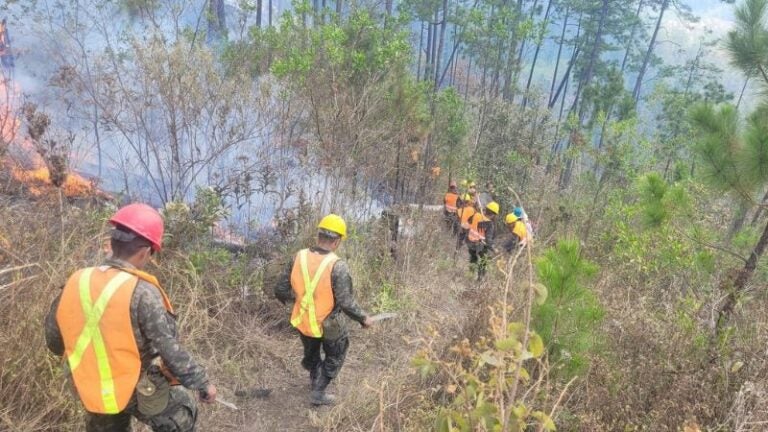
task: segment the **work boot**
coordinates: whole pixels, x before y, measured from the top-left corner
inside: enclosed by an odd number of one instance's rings
[[[330,382],[332,380],[326,376],[321,372],[313,384],[312,390],[310,393],[310,402],[312,406],[331,405],[335,404],[335,397],[325,392],[326,388]]]

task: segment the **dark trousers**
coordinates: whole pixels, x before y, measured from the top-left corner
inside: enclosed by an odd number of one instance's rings
[[[139,412],[134,398],[123,411],[117,414],[102,414],[86,413],[86,432],[131,432],[131,417],[135,417],[141,422],[150,426],[153,432],[193,432],[195,428],[197,409],[195,400],[183,386],[172,386],[170,392],[170,397],[168,405],[164,411],[156,416],[148,417]]]
[[[488,260],[487,256],[488,248],[484,245],[480,244],[476,244],[470,243],[468,245],[469,257],[469,261],[471,266],[477,268],[478,280],[483,278],[486,272]]]
[[[456,213],[452,213],[444,211],[443,221],[446,229],[452,233],[453,235],[457,235],[458,222]]]
[[[510,254],[517,248],[519,244],[519,240],[517,236],[513,235],[511,237],[506,240],[503,244],[504,251]]]
[[[304,356],[301,365],[313,375],[319,370],[329,380],[335,378],[343,365],[349,344],[349,340],[347,335],[343,335],[334,340],[328,340],[324,338],[316,338],[310,337],[300,334],[304,350]],[[321,355],[321,348],[324,354],[324,359]]]
[[[467,236],[468,236],[468,230],[463,228],[462,229],[459,225],[457,232],[458,230],[457,237],[456,250],[458,250],[465,244]]]

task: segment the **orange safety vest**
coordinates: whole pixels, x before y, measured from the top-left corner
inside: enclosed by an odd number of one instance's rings
[[[449,213],[456,213],[458,208],[457,206],[457,202],[459,198],[458,194],[451,192],[446,192],[444,199],[444,204],[445,210]]]
[[[479,227],[479,224],[483,222],[489,222],[490,220],[484,215],[480,213],[476,213],[472,219],[467,239],[473,243],[485,241],[485,229]]]
[[[125,409],[133,393],[141,371],[141,360],[133,330],[130,313],[131,299],[139,279],[152,283],[160,290],[167,312],[174,313],[167,296],[153,276],[138,270],[102,266],[81,269],[70,277],[62,292],[56,316],[64,344],[66,357],[76,389],[87,411],[99,414],[116,414]]]
[[[291,324],[306,336],[318,338],[323,336],[322,322],[331,314],[335,304],[332,288],[331,274],[333,266],[340,258],[333,253],[323,254],[315,253],[307,249],[303,249],[296,255],[291,274],[291,284],[296,298],[291,317]]]
[[[475,209],[470,205],[460,208],[459,210],[460,224],[463,229],[470,229],[470,220],[473,215],[477,213]]]

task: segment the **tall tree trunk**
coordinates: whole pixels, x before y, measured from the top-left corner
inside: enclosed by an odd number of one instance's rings
[[[621,66],[621,72],[624,72],[627,64],[629,56],[632,50],[632,43],[634,39],[637,29],[640,23],[640,14],[644,6],[645,0],[640,0],[638,4],[638,8],[635,15],[636,20],[633,25],[630,34],[629,40],[627,44]]]
[[[516,62],[516,66],[514,70],[513,75],[512,82],[516,84],[519,80],[519,75],[522,68],[522,63],[528,38],[527,36],[521,39],[517,57]],[[529,20],[533,21],[533,19],[538,2],[538,0],[534,0],[533,4],[530,10],[529,16]],[[522,11],[522,4],[523,3],[519,2],[519,10]]]
[[[749,77],[747,77],[745,81],[739,96],[738,101],[736,105],[736,109],[738,110],[742,101],[744,93],[746,89],[749,82]]]
[[[536,48],[535,51],[531,66],[526,85],[525,94],[523,101],[523,108],[526,109],[530,94],[530,89],[537,61],[544,38],[542,37],[537,40]],[[546,33],[546,29],[548,26],[548,22],[549,16],[553,2],[553,0],[549,0],[548,4],[543,20],[543,27],[545,35]]]
[[[263,6],[263,0],[257,0],[256,22],[257,28],[261,28],[262,24],[262,16],[263,10],[262,12]]]
[[[338,19],[340,19],[342,14],[343,4],[343,0],[336,0],[336,14]]]
[[[726,238],[729,242],[737,232],[742,228],[746,218],[749,209],[749,205],[747,203],[741,202],[737,208],[737,210],[733,220],[726,235]]]
[[[603,32],[604,32],[607,19],[610,0],[603,0],[600,16],[589,61],[582,79],[577,90],[576,98],[574,101],[574,107],[577,105],[580,93],[583,88],[587,87],[591,84],[595,70],[597,61],[599,58],[602,50],[603,40]],[[584,109],[583,105],[579,111],[579,115],[580,125],[583,118]]]
[[[418,81],[418,79],[421,73],[421,62],[423,50],[424,34],[424,21],[421,21],[421,25],[420,34],[418,54],[417,65],[417,77],[416,77]]]
[[[515,16],[518,17],[513,24],[514,27],[510,29],[512,36],[512,40],[507,51],[506,73],[504,80],[504,88],[502,92],[502,98],[511,102],[514,98],[515,89],[517,81],[517,76],[520,66],[520,57],[517,55],[519,43],[519,35],[517,31],[520,21],[519,17],[522,16],[523,6],[523,0],[518,0],[515,9]]]
[[[439,14],[439,8],[436,8],[434,12],[433,19],[433,32],[431,52],[430,66],[431,68],[427,79],[432,80],[435,74],[437,53],[438,36]]]
[[[563,77],[554,96],[550,101],[548,107],[551,109],[555,105],[568,81],[569,81],[572,69],[576,62],[579,53],[580,47],[577,46],[572,54],[571,59]],[[565,100],[565,96],[563,93],[563,100]]]
[[[432,46],[433,33],[432,28],[433,27],[431,23],[427,21],[427,43],[425,57],[425,68],[423,78],[424,82],[430,79],[431,73],[431,65],[430,63],[432,54],[431,50]]]
[[[763,198],[754,215],[750,223],[753,226],[757,223],[763,211],[764,206],[768,203],[768,190],[767,190],[763,197]]]
[[[439,41],[437,49],[435,65],[434,86],[434,91],[436,92],[440,84],[441,78],[440,74],[441,66],[441,62],[442,52],[444,48],[445,33],[447,25],[448,9],[448,0],[443,0],[443,15],[442,20],[440,24],[440,32]]]
[[[385,3],[385,7],[387,15],[387,16],[391,16],[393,11],[393,0],[386,0]]]
[[[737,271],[732,282],[729,279],[721,283],[721,288],[727,295],[725,300],[718,309],[718,316],[716,330],[718,335],[723,331],[740,295],[743,293],[757,266],[759,259],[763,254],[768,244],[768,224],[767,222],[761,236],[742,269]]]
[[[207,17],[209,35],[214,39],[220,39],[224,36],[226,28],[226,23],[224,1],[222,0],[210,0]]]
[[[558,51],[555,63],[555,67],[553,75],[552,80],[549,98],[550,103],[553,100],[558,71],[560,63],[562,52],[563,47],[565,43],[565,36],[568,22],[570,14],[569,4],[566,8],[565,17],[563,23],[560,40],[558,46]]]
[[[271,27],[272,27],[273,23],[273,0],[268,0],[268,26]]]
[[[639,101],[643,80],[652,56],[660,27],[665,13],[669,6],[670,0],[663,0],[655,28],[641,66],[633,91],[633,96],[636,103]]]
[[[464,91],[464,102],[466,103],[468,99],[468,94],[470,82],[472,63],[472,57],[470,57],[467,66]]]

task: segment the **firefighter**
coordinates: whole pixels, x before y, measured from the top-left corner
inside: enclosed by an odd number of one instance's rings
[[[343,364],[349,343],[348,332],[342,312],[365,328],[372,326],[372,321],[366,312],[355,301],[352,289],[352,281],[347,264],[334,253],[348,234],[343,218],[331,213],[322,219],[319,224],[316,246],[299,251],[274,288],[276,297],[284,304],[292,304],[291,325],[297,329],[303,345],[303,355],[302,366],[309,371],[311,389],[309,400],[312,406],[333,405],[335,397],[326,393],[327,386],[338,374]],[[320,355],[322,347],[324,358]]]
[[[470,265],[477,269],[477,277],[478,281],[484,277],[487,266],[487,257],[488,253],[493,251],[495,234],[495,228],[494,221],[499,212],[499,204],[493,201],[486,205],[485,212],[478,212],[472,217],[467,237],[467,246],[469,251]]]
[[[476,212],[475,206],[475,202],[469,194],[465,194],[461,197],[460,206],[457,212],[457,240],[456,249],[459,250],[466,240],[468,231],[470,227],[470,220]]]
[[[521,222],[525,225],[526,231],[526,243],[530,243],[533,238],[533,228],[527,215],[525,211],[522,207],[518,206],[513,209],[513,214],[519,218]]]
[[[515,213],[508,213],[505,218],[505,224],[511,236],[505,241],[503,246],[505,251],[508,253],[512,253],[512,251],[518,247],[523,247],[527,244],[528,238],[528,234],[526,226],[523,220],[521,220]]]
[[[493,201],[496,201],[495,190],[494,186],[492,182],[489,181],[485,183],[485,191],[477,193],[478,205],[481,207]]]
[[[157,431],[185,432],[194,430],[197,414],[196,402],[184,388],[196,391],[203,402],[211,403],[216,399],[217,389],[210,383],[205,371],[178,342],[176,331],[176,315],[169,299],[155,277],[143,271],[153,254],[160,250],[164,228],[160,214],[145,204],[132,204],[118,210],[110,220],[113,228],[110,234],[112,254],[101,266],[81,269],[70,276],[60,295],[55,299],[45,320],[45,335],[48,348],[55,354],[64,357],[76,391],[86,411],[86,432],[131,431],[131,416]]]
[[[457,189],[457,185],[455,181],[451,181],[449,184],[449,189],[446,193],[443,200],[444,208],[444,220],[447,228],[453,232],[456,231],[458,204],[459,204],[459,195]]]

